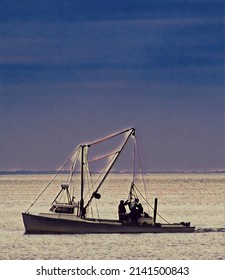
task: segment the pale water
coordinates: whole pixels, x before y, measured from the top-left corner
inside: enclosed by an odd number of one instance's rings
[[[196,260],[225,259],[225,186],[225,174],[150,174],[145,176],[146,193],[150,202],[154,204],[154,198],[158,197],[158,212],[169,222],[189,221],[197,227],[195,233],[177,234],[110,234],[56,235],[25,235],[21,215],[31,204],[52,177],[52,175],[0,175],[0,209],[1,213],[0,224],[0,259],[96,259],[116,259],[147,259],[151,260],[162,259],[172,260],[177,259],[192,259]],[[98,203],[98,213],[101,218],[117,218],[117,206],[120,199],[127,199],[131,175],[114,175],[110,176],[100,192],[102,196]],[[38,208],[33,207],[29,212],[48,210],[49,206],[57,192],[56,188],[64,180],[61,175],[45,194],[44,198],[37,202]],[[146,205],[144,210],[148,211]]]

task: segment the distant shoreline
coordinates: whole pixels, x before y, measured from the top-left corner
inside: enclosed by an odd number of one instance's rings
[[[213,173],[216,174],[220,174],[225,173],[225,170],[221,170],[223,171],[147,171],[142,173],[147,174],[209,174]],[[55,174],[59,171],[33,171],[19,170],[17,171],[0,171],[0,175],[24,175],[37,174],[48,175]],[[112,171],[111,174],[132,174],[132,172],[126,172]],[[58,173],[61,174],[68,174],[71,172],[69,171],[62,171]],[[100,172],[92,172],[95,174],[100,174]],[[76,172],[74,173],[78,174],[81,172]],[[142,172],[137,172],[140,173]]]

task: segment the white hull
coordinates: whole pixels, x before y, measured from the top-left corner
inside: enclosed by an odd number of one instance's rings
[[[100,233],[162,233],[181,233],[192,232],[194,231],[194,227],[177,224],[162,224],[155,226],[147,224],[142,225],[135,223],[122,223],[116,220],[106,220],[82,219],[73,215],[57,214],[43,214],[37,215],[22,213],[23,220],[25,228],[25,232],[31,234],[77,234]]]

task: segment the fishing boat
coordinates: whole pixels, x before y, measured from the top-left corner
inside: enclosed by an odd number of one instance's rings
[[[139,169],[135,171],[135,158],[139,157],[138,161],[140,166],[139,153],[137,149],[136,133],[134,128],[130,128],[89,143],[79,145],[66,162],[31,205],[22,215],[26,234],[76,234],[103,233],[107,234],[116,233],[186,233],[193,232],[195,227],[190,225],[190,222],[169,223],[160,215],[164,222],[160,223],[156,220],[159,215],[157,208],[158,199],[154,198],[153,208],[148,201],[146,187],[144,183],[145,197],[139,189],[140,180],[136,180],[136,174],[140,173],[143,180],[143,172]],[[127,200],[121,197],[114,210],[115,215],[114,219],[106,217],[93,216],[92,205],[93,204],[102,200],[100,190],[103,189],[108,177],[112,172],[113,168],[121,155],[130,142],[132,142],[133,164],[133,172],[130,182],[126,182],[127,192]],[[65,167],[68,162],[71,162],[70,172],[68,172],[66,182],[60,184],[60,188],[48,211],[39,213],[33,213],[30,211],[33,206],[50,186],[55,179]],[[91,159],[91,150],[101,144],[106,143],[118,137],[122,137],[121,143],[112,151],[95,156]],[[90,168],[91,163],[103,160],[106,160],[100,174],[95,170],[93,174]],[[147,206],[143,210],[143,202]],[[74,180],[74,177],[79,177],[79,180]]]

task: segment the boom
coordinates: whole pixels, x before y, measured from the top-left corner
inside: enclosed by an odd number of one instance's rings
[[[130,128],[130,129],[114,134],[108,137],[103,140],[100,140],[96,142],[92,143],[93,144],[99,143],[99,141],[103,141],[110,138],[114,137],[118,135],[129,131],[129,133],[127,137],[119,150],[120,151],[117,151],[116,155],[107,171],[98,185],[95,191],[92,195],[84,208],[86,209],[90,204],[92,200],[93,199],[100,188],[115,163],[121,152],[123,150],[131,136],[134,135],[135,135],[135,130],[134,128]]]

